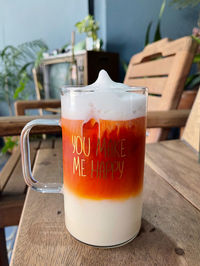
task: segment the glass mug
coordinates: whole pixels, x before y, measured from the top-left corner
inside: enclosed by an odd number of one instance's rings
[[[142,207],[142,199],[144,164],[146,124],[146,112],[147,90],[144,88],[116,88],[116,90],[98,90],[92,89],[92,85],[84,88],[66,87],[62,89],[61,96],[61,120],[55,120],[39,119],[29,122],[24,128],[21,135],[22,168],[25,180],[28,186],[37,191],[45,193],[62,193],[64,197],[65,223],[68,230],[72,236],[84,243],[100,247],[113,247],[123,245],[135,238],[139,231],[141,223]],[[32,176],[30,162],[29,139],[29,133],[32,127],[38,125],[61,126],[62,130],[63,154],[63,176],[64,184],[57,184],[57,183],[45,184],[39,182]]]

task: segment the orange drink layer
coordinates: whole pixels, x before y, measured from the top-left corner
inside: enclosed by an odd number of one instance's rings
[[[143,185],[144,159],[145,145],[145,125],[146,121],[145,117],[140,117],[134,119],[122,121],[102,120],[97,121],[93,118],[86,122],[82,120],[73,120],[62,118],[63,156],[64,187],[65,187],[78,196],[85,198],[98,200],[103,199],[123,199],[136,195],[141,192]]]

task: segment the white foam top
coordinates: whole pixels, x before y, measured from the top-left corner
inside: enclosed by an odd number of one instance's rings
[[[62,117],[70,119],[81,120],[88,121],[91,117],[97,120],[101,119],[108,120],[127,120],[139,117],[144,116],[146,111],[146,95],[137,93],[137,89],[142,89],[138,87],[132,88],[120,83],[113,82],[105,70],[101,70],[99,74],[98,78],[95,83],[92,84],[85,87],[76,88],[72,88],[68,87],[66,91],[65,88],[61,97],[61,101]]]

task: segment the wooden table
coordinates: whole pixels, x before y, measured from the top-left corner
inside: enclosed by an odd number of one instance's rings
[[[147,145],[145,175],[144,200],[142,226],[138,237],[129,244],[119,248],[113,249],[102,249],[94,248],[80,243],[70,236],[65,227],[64,222],[63,196],[56,194],[45,194],[39,193],[29,190],[26,199],[20,223],[12,258],[11,265],[17,265],[21,266],[26,265],[90,265],[94,266],[101,265],[174,265],[200,265],[200,195],[199,191],[200,175],[200,165],[197,161],[197,154],[188,146],[179,140],[174,141],[168,141]],[[34,165],[34,175],[44,182],[56,180],[61,182],[62,170],[62,162],[61,141],[56,141],[53,147],[51,143],[44,149],[39,150]]]

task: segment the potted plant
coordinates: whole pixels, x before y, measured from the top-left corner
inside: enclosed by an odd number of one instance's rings
[[[16,47],[11,45],[6,46],[0,53],[0,101],[3,101],[7,103],[10,115],[14,115],[13,108],[12,109],[13,103],[16,99],[26,99],[31,96],[34,92],[31,88],[30,84],[33,80],[31,72],[35,62],[37,62],[42,50],[43,51],[47,49],[47,47],[42,40],[36,40],[31,42],[27,42]]]
[[[102,42],[98,37],[97,32],[99,29],[99,23],[94,20],[93,16],[89,15],[88,15],[81,21],[76,23],[75,26],[77,29],[79,33],[86,33],[86,49],[89,50],[97,50],[97,51],[101,49]]]
[[[0,53],[0,102],[4,102],[7,103],[8,108],[10,116],[14,115],[14,111],[13,106],[14,101],[18,99],[27,99],[31,97],[34,93],[33,86],[31,86],[32,78],[32,68],[36,63],[37,65],[41,52],[47,49],[46,45],[43,41],[39,40],[34,40],[36,41],[27,42],[16,47],[11,45],[6,46]],[[18,142],[18,139],[8,137],[4,139],[5,144],[1,152],[6,153],[7,151],[11,151]]]

